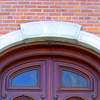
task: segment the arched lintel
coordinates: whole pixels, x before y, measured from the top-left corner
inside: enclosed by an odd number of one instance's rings
[[[97,36],[84,31],[81,31],[81,25],[80,25],[73,23],[64,22],[48,21],[43,21],[41,22],[36,22],[26,23],[20,24],[21,28],[20,30],[12,32],[9,33],[0,37],[0,53],[13,46],[15,46],[19,44],[24,43],[39,41],[51,40],[58,41],[68,42],[81,45],[91,49],[99,53],[100,53],[100,37]]]

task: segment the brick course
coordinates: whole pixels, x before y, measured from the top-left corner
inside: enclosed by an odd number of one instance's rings
[[[0,0],[0,34],[4,34],[14,30],[18,30],[20,28],[19,24],[22,23],[37,21],[61,21],[68,22],[77,23],[82,25],[82,30],[95,34],[100,35],[100,0]]]

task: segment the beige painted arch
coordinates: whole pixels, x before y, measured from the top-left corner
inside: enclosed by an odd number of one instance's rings
[[[86,47],[92,49],[97,52],[100,53],[100,37],[97,36],[93,34],[83,31],[81,31],[81,27],[83,26],[73,23],[64,22],[48,21],[42,21],[38,22],[33,22],[20,24],[21,29],[13,32],[8,33],[0,37],[0,53],[5,50],[13,46],[24,43],[39,41],[43,41],[50,40],[57,41],[68,42],[78,44]]]

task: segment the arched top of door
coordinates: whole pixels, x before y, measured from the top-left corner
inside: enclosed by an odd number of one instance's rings
[[[2,70],[4,66],[6,66],[9,62],[9,64],[15,60],[31,56],[46,55],[58,55],[64,57],[69,57],[73,59],[74,60],[79,60],[84,62],[85,63],[89,64],[89,66],[93,66],[99,73],[100,69],[100,44],[100,39],[99,37],[89,33],[82,31],[81,30],[81,25],[76,24],[72,23],[64,22],[44,21],[40,22],[35,22],[20,24],[21,28],[20,30],[12,32],[9,33],[0,37],[0,59],[1,57],[0,63],[1,61],[0,69]]]

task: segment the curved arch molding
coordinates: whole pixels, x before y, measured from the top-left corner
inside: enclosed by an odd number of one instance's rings
[[[86,31],[81,31],[81,25],[80,25],[73,23],[63,22],[47,21],[41,21],[39,22],[33,22],[20,24],[21,29],[17,31],[11,32],[7,34],[0,37],[0,52],[1,52],[9,48],[18,44],[38,41],[45,41],[47,40],[60,41],[73,43],[85,46],[91,49],[92,49],[97,52],[100,53],[100,37],[97,36],[93,34],[85,32]]]

